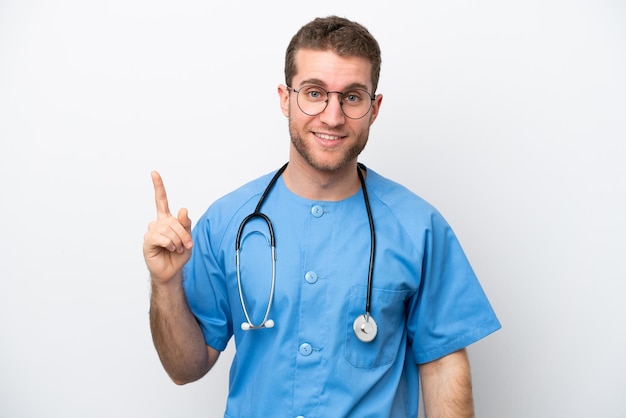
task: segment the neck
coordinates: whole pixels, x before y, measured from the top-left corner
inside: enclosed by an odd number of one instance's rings
[[[345,199],[357,193],[361,186],[358,175],[356,161],[339,170],[330,172],[318,170],[306,164],[291,160],[288,165],[283,175],[284,182],[288,189],[297,195],[310,200],[337,201]]]

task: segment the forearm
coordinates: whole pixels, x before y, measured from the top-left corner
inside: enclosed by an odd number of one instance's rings
[[[152,284],[152,290],[150,308],[150,324],[154,344],[164,368],[175,383],[182,384],[197,380],[206,374],[211,366],[205,342],[200,328],[187,303],[180,279],[167,286]]]
[[[465,350],[461,350],[432,362],[421,365],[420,370],[424,407],[426,418],[474,418],[474,409],[471,382],[471,376],[468,358]]]

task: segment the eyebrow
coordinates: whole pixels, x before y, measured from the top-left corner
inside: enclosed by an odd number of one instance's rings
[[[299,87],[301,87],[305,85],[316,85],[325,88],[327,87],[326,83],[319,79],[313,78],[311,79],[304,80],[300,82]],[[349,89],[359,88],[364,90],[369,91],[367,86],[361,83],[355,82],[346,86],[342,91],[351,90]]]

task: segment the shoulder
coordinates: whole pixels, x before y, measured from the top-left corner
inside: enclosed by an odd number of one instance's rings
[[[366,185],[370,196],[370,200],[375,199],[381,204],[387,208],[397,216],[402,217],[410,214],[410,217],[439,215],[438,210],[431,204],[405,186],[381,175],[372,169],[368,169]]]
[[[214,201],[200,218],[199,223],[211,223],[212,227],[219,225],[227,225],[242,212],[246,212],[246,215],[253,211],[259,199],[272,177],[277,172],[275,171],[268,173],[246,183],[234,190]]]
[[[368,193],[371,206],[373,211],[378,224],[384,228],[398,228],[397,231],[402,231],[411,238],[412,242],[417,246],[421,245],[427,237],[439,239],[446,236],[454,235],[451,226],[436,207],[403,185],[384,177],[376,172],[368,169],[367,182]]]
[[[270,180],[277,171],[272,171],[246,183],[227,194],[217,199],[208,209],[218,209],[235,210],[252,200],[258,200],[270,181]]]

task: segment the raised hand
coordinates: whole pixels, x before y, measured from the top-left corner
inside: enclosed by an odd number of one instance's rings
[[[157,284],[166,284],[172,281],[175,277],[179,277],[185,263],[190,259],[193,243],[191,233],[191,221],[188,216],[188,209],[180,209],[176,218],[170,212],[166,192],[162,179],[158,172],[153,171],[151,175],[154,188],[157,219],[149,224],[148,230],[144,236],[143,250],[144,258],[152,279]]]

